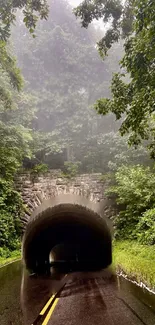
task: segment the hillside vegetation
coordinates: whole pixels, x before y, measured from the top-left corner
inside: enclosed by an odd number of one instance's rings
[[[135,248],[139,257],[141,269],[146,255],[141,256],[140,251],[148,248],[150,264],[155,243],[155,175],[154,171],[155,143],[155,125],[154,121],[155,99],[155,23],[155,1],[128,0],[122,5],[119,0],[114,0],[106,2],[100,0],[96,2],[84,0],[73,12],[68,2],[64,0],[55,0],[43,1],[38,0],[34,2],[19,1],[10,3],[10,6],[0,5],[1,18],[0,43],[0,158],[0,256],[5,258],[13,251],[20,248],[21,236],[21,218],[26,208],[23,204],[20,193],[16,190],[15,177],[21,170],[30,170],[34,175],[51,169],[60,168],[64,174],[73,177],[78,173],[103,172],[102,180],[109,178],[109,188],[106,194],[117,203],[119,213],[113,216],[115,230],[114,234],[116,245],[115,254],[117,263],[126,265],[125,255],[127,242],[131,243],[130,257],[135,254]],[[112,22],[106,26],[106,34],[102,35],[103,31],[91,24],[94,18],[103,19],[104,23]],[[151,272],[147,266],[144,273]],[[130,272],[130,268],[125,266],[125,270]],[[131,266],[131,273],[135,271]]]

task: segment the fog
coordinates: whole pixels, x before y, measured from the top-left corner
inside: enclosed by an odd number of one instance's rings
[[[93,24],[87,29],[82,28],[79,20],[76,19],[72,11],[72,6],[77,4],[81,1],[70,1],[71,5],[67,2],[62,0],[49,0],[50,10],[48,20],[39,22],[35,33],[36,37],[32,38],[26,28],[18,17],[16,25],[12,30],[12,40],[14,51],[25,80],[25,85],[22,105],[16,114],[16,120],[25,127],[32,129],[33,135],[33,153],[35,158],[31,159],[25,158],[24,163],[24,167],[28,168],[37,163],[45,163],[50,168],[61,168],[65,173],[69,168],[81,172],[107,172],[117,167],[126,161],[126,153],[128,156],[128,160],[138,162],[146,153],[141,147],[137,153],[128,149],[126,138],[120,138],[118,131],[119,124],[113,115],[102,116],[98,116],[93,106],[98,98],[111,98],[110,86],[113,73],[120,71],[119,62],[123,55],[123,45],[121,41],[113,46],[108,55],[104,60],[100,57],[95,46],[97,41],[103,36],[103,31],[99,28],[95,28]]]
[[[82,1],[78,0],[68,0],[70,4],[74,7],[78,6]]]

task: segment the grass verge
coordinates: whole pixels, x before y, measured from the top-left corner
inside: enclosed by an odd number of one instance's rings
[[[21,258],[21,254],[20,250],[16,250],[14,251],[9,253],[9,256],[0,256],[0,267],[4,265],[14,261]]]
[[[129,278],[138,282],[138,283],[142,282],[143,283],[150,288],[154,290],[155,290],[155,246],[150,246],[142,245],[134,241],[114,241],[113,246],[113,264],[114,266],[118,272],[122,271],[126,274],[127,274]]]

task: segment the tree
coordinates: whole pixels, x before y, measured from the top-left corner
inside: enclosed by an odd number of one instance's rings
[[[102,57],[107,54],[107,51],[111,48],[112,44],[120,39],[120,37],[124,37],[130,34],[132,28],[133,14],[133,5],[134,0],[126,0],[124,6],[121,0],[109,0],[111,1],[103,0],[84,0],[74,11],[76,17],[80,17],[82,26],[83,27],[87,28],[94,19],[98,20],[102,18],[105,24],[110,21],[110,26],[107,30],[104,37],[97,43],[97,45],[99,52]]]
[[[87,152],[88,143],[94,145],[94,150],[97,156],[97,148],[94,139],[100,136],[101,132],[105,133],[116,127],[112,115],[101,119],[90,107],[98,97],[102,95],[104,90],[105,96],[110,96],[109,85],[112,74],[112,68],[118,69],[118,63],[122,50],[122,46],[117,46],[118,58],[115,62],[114,58],[115,53],[113,48],[107,60],[103,62],[96,51],[95,46],[95,42],[96,32],[93,27],[88,31],[81,29],[72,12],[71,6],[66,1],[62,0],[56,1],[53,0],[49,2],[50,9],[48,21],[40,21],[36,29],[36,38],[33,40],[25,28],[18,18],[17,27],[12,30],[12,38],[14,45],[16,55],[24,76],[27,81],[26,91],[32,94],[36,99],[36,118],[33,119],[32,125],[35,140],[34,145],[36,157],[41,161],[48,162],[51,168],[54,166],[55,157],[58,156],[57,166],[60,166],[60,155],[64,157],[63,161],[69,160],[82,161],[81,169],[84,165],[83,152]]]
[[[0,175],[0,247],[1,245],[0,256],[3,252],[14,249],[19,248],[20,242],[19,240],[21,232],[21,226],[20,217],[22,216],[24,208],[21,196],[16,190],[14,182],[14,178],[17,172],[21,167],[24,157],[31,157],[32,154],[31,147],[32,140],[31,131],[25,127],[21,124],[22,120],[19,114],[18,119],[16,115],[21,106],[20,101],[21,100],[20,95],[16,90],[12,91],[8,78],[4,73],[1,77],[1,84],[5,85],[5,89],[9,94],[11,103],[11,107],[6,108],[2,102],[0,106]],[[18,97],[18,101],[14,102],[14,97]],[[23,118],[25,122],[26,119],[26,113]]]
[[[31,134],[29,133],[27,129],[20,125],[18,126],[10,126],[0,122],[0,158],[1,156],[0,165],[0,177],[6,179],[4,180],[12,181],[17,171],[20,167],[22,163],[24,157],[28,156],[29,157],[31,156],[30,143],[32,140]]]
[[[23,86],[23,80],[20,71],[12,54],[8,39],[10,35],[11,25],[16,19],[16,15],[17,9],[23,9],[23,20],[30,33],[34,33],[34,29],[39,16],[41,19],[47,17],[47,5],[46,1],[37,0],[35,1],[11,0],[0,0],[0,159],[0,241],[0,247],[1,245],[0,255],[3,254],[4,249],[8,251],[19,248],[19,238],[21,231],[20,218],[24,209],[21,195],[16,191],[14,183],[14,177],[21,166],[24,158],[32,155],[31,145],[32,141],[32,137],[31,132],[28,128],[30,125],[34,111],[32,111],[32,105],[30,96],[23,93],[19,94]],[[26,102],[27,106],[27,111],[21,114],[21,112]],[[28,110],[31,106],[31,111]],[[38,17],[36,14],[38,11]]]
[[[22,126],[16,126],[8,125],[4,123],[0,122],[0,182],[0,245],[1,247],[0,256],[3,252],[2,248],[13,250],[20,247],[19,240],[21,232],[21,224],[20,217],[22,216],[24,209],[22,200],[20,194],[16,190],[14,182],[14,177],[17,172],[21,166],[24,157],[31,155],[30,148],[30,143],[32,140],[30,133]]]
[[[23,17],[23,21],[31,34],[32,32],[34,37],[34,32],[38,18],[46,19],[48,14],[48,6],[46,0],[37,0],[33,1],[21,0],[12,0],[14,1],[6,0],[0,0],[0,71],[1,75],[6,74],[10,82],[14,89],[21,90],[23,82],[20,72],[16,65],[16,61],[12,55],[8,46],[7,42],[10,36],[11,32],[11,28],[12,24],[16,21],[16,14],[18,9],[22,10]],[[4,103],[3,104],[5,108],[11,108],[11,104],[12,104],[10,96],[9,91],[6,91],[5,87],[1,84],[0,89],[0,103]]]
[[[0,40],[3,41],[7,41],[7,40],[10,36],[10,32],[11,24],[15,22],[16,20],[16,14],[18,9],[22,10],[23,16],[23,21],[28,29],[29,29],[30,33],[34,33],[34,29],[35,29],[38,18],[45,19],[47,19],[48,12],[48,8],[47,1],[45,0],[37,0],[33,1],[21,0],[12,0],[14,1],[6,0],[0,0],[0,23],[1,21],[0,28]]]
[[[123,165],[128,166],[134,165],[140,163],[146,166],[151,165],[151,159],[149,159],[146,148],[143,146],[139,146],[136,151],[134,148],[128,146],[127,142],[129,138],[125,137],[122,138],[118,132],[110,132],[103,134],[102,131],[98,137],[94,136],[94,138],[90,138],[87,142],[87,151],[85,150],[86,146],[83,146],[84,150],[83,151],[83,164],[85,167],[87,172],[91,171],[96,172],[102,172],[104,175],[108,173],[113,174],[117,171],[119,167]]]
[[[154,23],[155,19],[155,3],[153,0],[147,1],[145,0],[141,1],[136,0],[127,2],[134,19],[132,26],[132,34],[128,36],[125,42],[125,54],[121,62],[121,68],[125,71],[122,73],[114,74],[111,87],[112,95],[112,99],[108,98],[103,98],[97,101],[95,108],[99,114],[104,115],[110,112],[114,113],[117,120],[124,118],[120,128],[121,136],[129,132],[129,144],[137,145],[143,140],[149,140],[149,148],[151,151],[151,155],[154,159],[155,153],[155,144],[154,121],[155,99],[155,72],[154,68],[155,60],[155,41],[154,37],[155,29]],[[103,1],[98,1],[97,5],[100,15],[105,17],[105,13],[100,10],[99,3],[103,3]],[[93,1],[84,1],[89,4]],[[127,76],[128,82],[123,78]],[[91,11],[88,10],[89,16]]]
[[[2,41],[0,41],[0,78],[1,82],[0,89],[0,107],[4,106],[3,107],[4,110],[9,109],[11,109],[13,103],[11,97],[9,83],[13,88],[14,89],[20,91],[22,87],[23,83],[22,76],[21,78],[20,70],[17,68],[15,59],[12,56],[6,48],[6,43]]]

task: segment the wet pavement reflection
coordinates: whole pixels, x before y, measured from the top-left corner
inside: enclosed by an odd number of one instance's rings
[[[22,314],[20,304],[20,296],[21,280],[22,272],[21,263],[19,262],[15,262],[0,269],[0,324],[3,325],[19,325],[23,324]]]
[[[21,262],[15,262],[0,269],[0,325],[31,325],[36,318],[43,307],[51,296],[59,290],[64,275],[54,273],[53,275],[44,277],[30,276],[28,272],[22,268]],[[86,293],[84,297],[84,290],[87,290],[88,302],[92,303],[94,298],[94,306],[97,301],[95,297],[99,297],[100,287],[104,286],[101,296],[108,305],[108,299],[114,299],[115,295],[119,295],[119,301],[124,308],[129,308],[129,319],[131,314],[135,315],[131,324],[138,324],[155,325],[155,295],[152,294],[142,289],[122,278],[117,279],[112,274],[100,271],[102,272],[96,273],[97,272],[86,274],[79,273],[69,275],[69,280],[66,281],[67,283],[66,289],[62,292],[60,301],[58,310],[58,315],[60,314],[59,309],[65,313],[65,308],[69,309],[71,305],[76,308],[76,301],[82,299],[86,300]],[[105,295],[107,289],[107,293],[107,301]],[[138,321],[135,323],[136,316]],[[55,320],[54,322],[48,324],[55,324]],[[67,324],[72,324],[71,321]],[[108,325],[113,324],[109,322]],[[66,304],[64,307],[64,301]],[[65,318],[64,321],[66,325]]]

